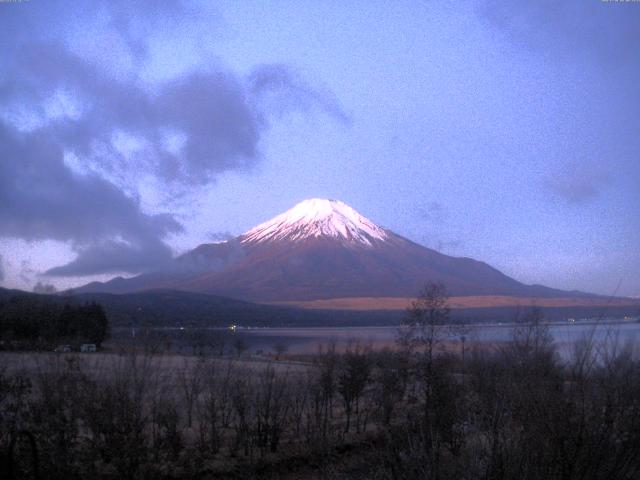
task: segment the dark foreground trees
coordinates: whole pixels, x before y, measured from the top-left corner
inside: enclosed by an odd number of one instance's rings
[[[493,346],[469,344],[464,365],[460,354],[441,350],[426,365],[424,352],[391,351],[373,352],[353,344],[345,354],[329,347],[305,364],[259,363],[233,358],[229,359],[148,355],[120,355],[93,357],[43,355],[33,357],[32,364],[21,370],[15,362],[0,369],[0,478],[306,478],[453,479],[640,479],[640,364],[628,345],[583,343],[572,356],[561,357],[542,323],[533,321],[519,326],[510,342]],[[17,356],[4,354],[0,360],[6,363]]]
[[[57,343],[93,343],[99,346],[108,337],[109,327],[107,317],[101,305],[93,302],[79,305],[66,303],[61,305],[50,300],[32,296],[15,296],[4,302],[0,302],[0,340],[4,349],[49,349]]]

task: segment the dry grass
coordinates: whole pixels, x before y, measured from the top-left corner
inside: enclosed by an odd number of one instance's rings
[[[528,307],[534,304],[540,307],[603,307],[607,305],[614,306],[640,306],[639,300],[622,298],[572,298],[564,297],[554,298],[499,296],[453,296],[448,298],[451,309],[462,308],[476,308],[509,307],[519,306]],[[415,298],[401,297],[350,297],[330,299],[303,301],[272,302],[273,304],[295,306],[310,309],[364,310],[405,310]]]
[[[206,357],[166,354],[153,355],[105,353],[61,353],[39,352],[0,352],[0,368],[7,374],[19,373],[31,376],[52,371],[61,371],[73,363],[78,364],[87,375],[96,378],[103,378],[112,374],[130,367],[133,360],[141,367],[166,381],[173,387],[179,372],[203,367],[212,371],[222,371],[228,368],[251,375],[259,375],[267,368],[273,369],[278,373],[290,375],[302,375],[307,373],[309,366],[303,363],[284,360],[279,361],[249,357]]]
[[[0,478],[37,478],[35,457],[39,457],[40,478],[146,478],[345,479],[499,478],[524,480],[578,478],[638,479],[640,446],[640,370],[630,351],[617,345],[596,345],[579,350],[570,361],[560,362],[546,326],[534,324],[514,333],[512,340],[498,344],[467,342],[466,358],[458,350],[461,344],[439,343],[449,354],[433,357],[418,351],[376,352],[356,346],[342,356],[330,348],[307,364],[268,361],[251,358],[217,358],[163,354],[90,354],[2,353],[0,362]],[[5,456],[14,459],[20,475],[7,476]],[[564,476],[567,464],[577,475]],[[31,454],[29,438],[39,455]],[[563,448],[571,454],[559,459]],[[10,449],[14,442],[21,442],[15,451]]]

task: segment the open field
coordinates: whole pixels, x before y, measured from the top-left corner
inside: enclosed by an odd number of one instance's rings
[[[0,366],[8,374],[14,374],[20,372],[29,372],[34,375],[54,370],[66,368],[70,364],[81,364],[83,372],[96,378],[109,377],[114,373],[133,365],[153,372],[169,382],[166,386],[174,387],[177,382],[178,375],[183,371],[190,371],[202,367],[204,363],[210,371],[219,371],[225,369],[235,369],[250,374],[259,374],[267,368],[293,375],[300,375],[308,372],[308,366],[303,363],[286,360],[276,361],[272,359],[252,357],[248,355],[240,359],[232,356],[224,357],[210,357],[204,358],[194,355],[156,354],[148,355],[133,353],[94,353],[90,354],[72,353],[13,352],[0,352]]]
[[[562,359],[547,325],[521,325],[500,342],[469,342],[466,352],[454,347],[439,331],[420,338],[395,351],[374,351],[352,342],[341,354],[330,347],[292,361],[286,352],[278,362],[251,356],[248,351],[224,357],[159,353],[146,345],[128,353],[70,354],[32,353],[0,353],[0,474],[1,478],[199,479],[361,479],[488,478],[538,480],[610,478],[635,480],[640,473],[640,363],[629,345],[602,336],[575,343],[572,355]]]
[[[478,308],[507,307],[520,306],[526,308],[535,305],[539,307],[595,307],[618,306],[637,306],[640,310],[640,303],[638,299],[595,297],[556,298],[538,297],[529,298],[525,297],[501,296],[450,296],[449,301],[451,309]],[[310,309],[331,310],[405,310],[415,298],[401,297],[351,297],[321,300],[278,302],[272,304],[293,306]]]

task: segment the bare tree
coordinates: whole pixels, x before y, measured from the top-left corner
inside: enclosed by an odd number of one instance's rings
[[[291,398],[289,386],[287,379],[288,372],[277,374],[274,367],[270,366],[260,374],[260,380],[254,388],[255,418],[255,441],[262,456],[268,450],[274,454],[277,450],[289,419],[289,413],[291,406]]]
[[[556,367],[556,351],[553,338],[547,325],[543,321],[545,316],[539,307],[534,306],[524,314],[517,312],[511,342],[503,349],[503,353],[508,359],[516,368],[538,369],[540,374],[547,374]]]
[[[360,400],[365,389],[370,380],[371,370],[371,362],[367,352],[363,351],[356,345],[355,349],[350,349],[345,353],[338,377],[338,390],[343,400],[346,417],[345,433],[349,432],[352,415],[355,411],[356,419],[358,421],[360,410]],[[355,423],[358,431],[358,422]]]
[[[426,355],[428,363],[432,364],[434,352],[442,346],[445,339],[449,338],[450,312],[448,295],[445,286],[438,283],[428,282],[418,296],[407,309],[406,316],[399,331],[398,342],[401,346],[410,351],[420,350]]]
[[[234,365],[231,361],[226,364],[225,368],[217,369],[215,360],[208,365],[206,371],[202,371],[204,378],[204,386],[202,398],[198,404],[199,434],[200,450],[217,454],[222,446],[224,438],[224,432],[229,429],[234,410],[231,388],[233,379],[235,374]]]
[[[383,351],[376,356],[374,376],[375,396],[376,402],[378,407],[382,413],[383,425],[389,425],[396,405],[403,399],[407,387],[409,372],[408,356],[403,353],[405,352],[395,353],[388,351]]]
[[[178,373],[178,380],[181,391],[183,395],[187,417],[187,425],[190,429],[192,425],[193,414],[195,403],[203,388],[202,381],[202,372],[204,365],[202,358],[198,358],[193,366],[190,358],[183,358],[183,367]]]

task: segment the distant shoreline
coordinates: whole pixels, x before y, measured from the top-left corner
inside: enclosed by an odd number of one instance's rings
[[[242,332],[274,330],[352,330],[364,328],[371,329],[385,329],[400,328],[400,324],[394,325],[356,325],[334,326],[248,326],[236,325],[236,331]],[[541,322],[541,325],[548,326],[571,326],[608,325],[615,325],[632,324],[640,322],[640,316],[627,319],[611,318],[584,320],[576,320],[574,324],[567,321],[553,321]],[[198,326],[137,326],[133,327],[117,326],[112,330],[124,331],[133,329],[140,330],[146,329],[174,331],[187,330],[209,330],[232,331],[229,326],[202,327]],[[492,328],[523,326],[531,326],[534,324],[529,323],[507,322],[478,322],[474,323],[451,323],[443,325],[447,327]]]

